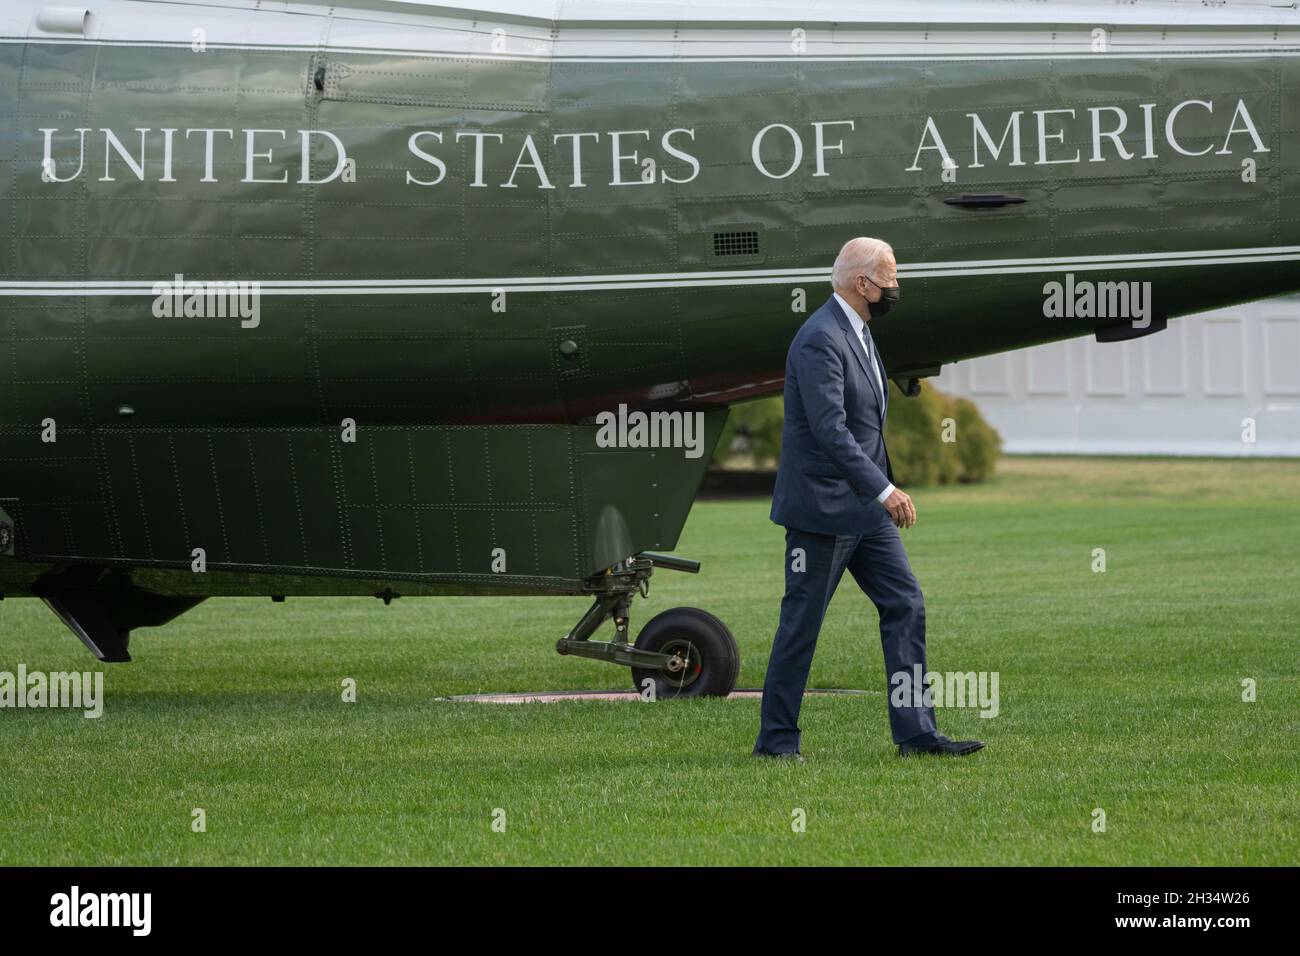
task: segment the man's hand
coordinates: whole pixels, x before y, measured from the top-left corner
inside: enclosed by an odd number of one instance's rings
[[[881,503],[889,513],[895,525],[900,528],[909,528],[916,523],[916,513],[914,505],[910,497],[896,487],[893,492]]]

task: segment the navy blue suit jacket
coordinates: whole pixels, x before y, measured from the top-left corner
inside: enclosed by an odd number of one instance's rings
[[[785,368],[783,437],[779,468],[772,503],[771,520],[786,527],[814,533],[841,535],[869,532],[879,526],[884,512],[876,498],[894,480],[882,432],[888,405],[888,379],[882,362],[878,367],[885,389],[883,406],[865,348],[833,295],[799,329],[789,349]]]

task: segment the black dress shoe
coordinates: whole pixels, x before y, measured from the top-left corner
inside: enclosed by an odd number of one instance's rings
[[[962,741],[954,741],[943,735],[938,735],[934,740],[926,743],[916,744],[903,743],[898,746],[900,756],[907,756],[917,754],[942,754],[960,756],[968,755],[984,748],[985,744],[981,741],[976,740]]]
[[[791,761],[800,764],[806,763],[805,759],[801,753],[796,751],[792,752],[787,752],[776,754],[756,753],[755,756],[773,760],[782,760]]]

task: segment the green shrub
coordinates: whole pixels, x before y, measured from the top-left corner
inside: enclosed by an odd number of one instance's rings
[[[740,467],[775,468],[779,459],[783,422],[783,399],[780,394],[768,398],[736,404],[732,407],[717,446],[712,464],[716,467]]]
[[[954,444],[960,459],[959,481],[977,483],[993,475],[1002,447],[1001,436],[983,417],[974,403],[965,398],[957,397],[952,399],[952,416],[955,421],[957,440]]]
[[[891,397],[885,435],[896,479],[900,485],[916,486],[981,481],[992,475],[1001,450],[1001,439],[997,432],[985,421],[974,404],[967,399],[949,396],[926,384],[917,398],[906,398],[891,381]],[[783,410],[781,395],[733,406],[713,459],[714,467],[774,467],[779,457]]]

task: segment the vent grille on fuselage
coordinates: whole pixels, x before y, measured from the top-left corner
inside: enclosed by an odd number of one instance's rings
[[[733,231],[714,233],[713,238],[713,253],[715,257],[746,256],[753,256],[759,254],[759,236],[757,231]]]

